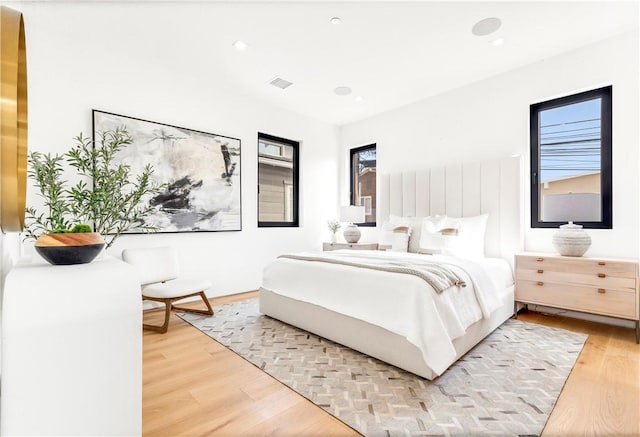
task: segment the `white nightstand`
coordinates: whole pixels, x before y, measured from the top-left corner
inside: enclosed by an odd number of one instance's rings
[[[344,249],[357,250],[378,250],[378,243],[323,243],[323,251],[328,251]]]
[[[515,301],[527,304],[536,304],[582,312],[602,315],[635,321],[636,343],[640,342],[640,299],[638,284],[638,260],[580,257],[569,257],[551,254],[531,253],[524,253],[515,255],[516,284]]]

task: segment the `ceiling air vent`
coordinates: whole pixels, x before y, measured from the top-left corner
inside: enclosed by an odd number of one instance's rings
[[[279,77],[274,77],[269,83],[272,85],[281,89],[285,89],[292,85],[293,85],[293,83]]]

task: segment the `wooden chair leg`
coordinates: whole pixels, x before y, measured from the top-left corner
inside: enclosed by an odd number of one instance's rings
[[[147,300],[162,301],[165,305],[165,317],[164,324],[160,326],[153,325],[147,324],[143,324],[143,328],[155,331],[161,333],[166,333],[168,329],[171,311],[172,303],[172,299],[145,299]]]
[[[195,309],[171,305],[174,310],[186,312],[191,313],[203,314],[208,315],[213,315],[214,312],[208,299],[203,291],[193,294],[200,296],[205,305],[206,305],[207,309]],[[178,298],[178,300],[183,298]]]
[[[160,326],[147,324],[143,324],[143,328],[155,331],[161,333],[166,333],[168,329],[171,313],[171,309],[185,312],[209,315],[213,315],[214,313],[210,303],[203,291],[176,298],[165,298],[167,299],[154,298],[143,296],[143,300],[149,300],[159,302],[163,302],[165,305],[165,317],[164,324]],[[196,309],[174,306],[172,302],[183,299],[187,297],[196,296],[200,296],[207,308],[208,309]]]

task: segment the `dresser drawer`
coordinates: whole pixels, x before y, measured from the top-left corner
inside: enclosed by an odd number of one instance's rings
[[[577,258],[550,256],[548,257],[543,255],[537,256],[524,256],[520,255],[516,257],[518,269],[527,269],[536,270],[541,269],[549,271],[563,272],[585,274],[602,274],[609,276],[628,278],[632,278],[635,280],[637,272],[637,264],[633,262],[603,260],[584,258]]]
[[[588,273],[579,273],[549,270],[545,269],[544,266],[540,266],[535,270],[518,267],[517,274],[517,279],[533,281],[542,281],[546,283],[554,283],[583,286],[591,286],[596,288],[615,289],[632,293],[636,292],[636,279],[627,277],[610,276],[606,273],[593,271]]]
[[[559,284],[540,281],[518,280],[516,288],[516,300],[521,302],[538,304],[606,315],[631,319],[638,319],[637,309],[636,294],[624,291],[601,288]]]

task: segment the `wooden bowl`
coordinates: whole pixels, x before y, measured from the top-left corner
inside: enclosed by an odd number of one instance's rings
[[[43,234],[36,240],[35,245],[36,250],[45,260],[54,265],[68,265],[90,263],[101,252],[105,245],[104,240],[100,234],[96,232],[90,233]]]

